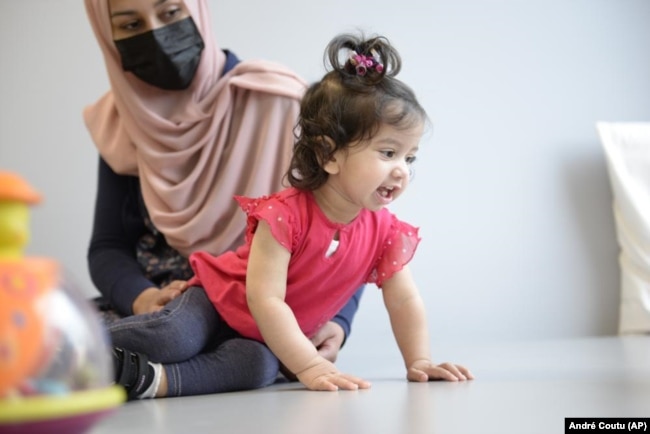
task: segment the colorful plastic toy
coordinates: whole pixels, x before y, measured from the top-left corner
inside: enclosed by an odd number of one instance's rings
[[[90,304],[70,281],[66,279],[58,262],[50,258],[24,256],[24,249],[29,239],[29,206],[40,202],[42,196],[19,176],[11,172],[0,171],[0,434],[55,433],[78,434],[85,432],[96,422],[125,401],[124,389],[112,384],[112,365],[107,338]]]

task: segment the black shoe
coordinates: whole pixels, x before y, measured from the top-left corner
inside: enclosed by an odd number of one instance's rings
[[[122,385],[126,389],[128,401],[136,399],[146,391],[154,380],[154,369],[148,362],[148,357],[141,353],[134,352],[118,347],[113,347],[113,357],[115,380],[116,384]]]

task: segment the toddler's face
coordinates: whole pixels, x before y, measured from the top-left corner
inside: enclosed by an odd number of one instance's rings
[[[333,171],[329,171],[328,183],[351,204],[374,211],[378,210],[388,205],[403,193],[409,184],[411,169],[411,165],[414,161],[423,132],[424,125],[420,124],[408,129],[400,129],[387,125],[381,126],[376,135],[370,139],[362,141],[350,148],[337,152],[333,161],[328,164]]]

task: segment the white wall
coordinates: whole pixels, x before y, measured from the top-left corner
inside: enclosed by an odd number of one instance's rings
[[[332,1],[318,3],[293,0],[214,0],[212,6],[219,42],[245,58],[262,57],[286,63],[311,81],[322,75],[322,51],[333,34],[358,28],[387,35],[403,54],[404,68],[401,77],[415,89],[434,122],[433,132],[422,145],[413,187],[392,207],[402,218],[422,227],[423,242],[412,265],[429,309],[433,340],[464,342],[529,339],[615,334],[618,320],[618,253],[611,210],[611,197],[603,155],[593,124],[598,120],[637,121],[650,119],[650,3],[646,0],[474,0]],[[95,188],[97,155],[82,122],[81,109],[103,93],[108,85],[102,61],[80,0],[0,1],[0,167],[20,172],[47,197],[44,203],[33,209],[33,238],[28,253],[58,257],[88,294],[95,294],[86,269],[85,254],[90,233]],[[378,291],[368,287],[349,346],[352,351],[364,351],[369,343],[390,338]]]

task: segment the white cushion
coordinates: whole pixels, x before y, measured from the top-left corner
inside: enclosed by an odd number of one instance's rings
[[[596,127],[604,148],[613,195],[613,208],[618,242],[621,249],[619,259],[621,271],[621,288],[619,334],[650,333],[650,123],[619,123],[597,122]]]

